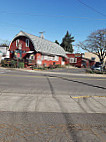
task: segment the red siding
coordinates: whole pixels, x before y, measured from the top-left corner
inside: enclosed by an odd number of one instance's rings
[[[78,67],[81,67],[82,59],[82,55],[80,54],[68,54],[66,55],[70,58],[77,58],[77,62],[75,63],[70,63],[69,59],[66,59],[66,64],[70,64]],[[79,55],[79,56],[78,57],[78,55]]]
[[[26,51],[26,52],[31,50],[34,51],[34,48],[32,43],[29,39],[29,47],[26,47],[26,40],[27,38],[23,36],[21,36],[17,38],[11,43],[10,47],[10,51],[15,51],[15,50],[19,48],[17,47],[16,46],[16,40],[19,39],[19,44],[22,44],[22,51]],[[22,58],[24,58],[26,54],[27,53],[22,53]],[[10,53],[10,58],[13,58],[12,53]]]
[[[41,61],[41,65],[46,65],[47,67],[54,64],[55,62],[55,65],[61,65],[62,59],[62,57],[60,57],[59,56],[58,61],[53,61],[49,60],[48,62],[48,60],[44,60],[44,58],[42,61],[42,57],[41,53],[36,53],[35,59],[37,64],[38,59],[39,60]]]
[[[62,56],[61,58],[60,56],[58,61],[53,61],[49,60],[51,61],[44,60],[42,61],[42,65],[46,64],[46,66],[49,66],[54,64],[55,62],[55,65],[61,65],[62,60]]]

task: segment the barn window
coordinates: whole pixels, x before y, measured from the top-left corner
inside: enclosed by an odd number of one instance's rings
[[[16,42],[16,47],[18,47],[19,43],[19,39],[17,39]]]
[[[29,59],[34,60],[34,54],[31,54],[29,58]]]
[[[29,39],[26,39],[26,47],[29,47]]]
[[[48,56],[45,55],[44,58],[44,60],[48,60]]]
[[[44,59],[44,55],[42,55],[42,61]]]
[[[54,60],[57,61],[59,60],[59,57],[57,56],[55,56]]]

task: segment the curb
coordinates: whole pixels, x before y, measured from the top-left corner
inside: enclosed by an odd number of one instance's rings
[[[86,76],[91,77],[106,77],[106,75],[102,74],[87,74],[89,73],[85,74],[87,73],[83,74],[78,74],[72,73],[58,72],[52,72],[48,71],[34,70],[21,69],[15,68],[6,68],[0,67],[0,69],[4,69],[15,70],[21,71],[32,72],[46,74],[55,74],[66,75],[75,76],[79,76],[88,77]]]
[[[75,73],[49,72],[49,71],[37,71],[37,70],[21,70],[21,71],[27,71],[27,72],[45,73],[45,74],[60,74],[60,75],[70,75],[70,76],[74,76],[75,75],[75,76],[84,76],[86,77],[89,76],[89,77],[106,77],[106,75],[101,75],[101,74],[75,74]],[[20,69],[19,69],[20,70]]]
[[[88,98],[92,97],[101,98],[106,98],[106,96],[82,96],[74,97],[70,96],[70,98],[76,99],[76,98],[80,99],[81,98]]]

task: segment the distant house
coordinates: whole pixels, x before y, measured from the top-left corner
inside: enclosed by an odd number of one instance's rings
[[[79,53],[73,54],[69,52],[66,52],[66,54],[68,58],[66,58],[66,64],[69,64],[77,67],[81,67],[82,61],[82,54]]]
[[[96,61],[97,62],[101,62],[100,61],[98,56],[94,54],[89,52],[85,52],[84,54],[83,61],[82,59],[83,64],[87,67],[90,67],[94,65]],[[106,58],[105,56],[104,62],[106,65]]]
[[[9,51],[7,46],[0,46],[0,63],[2,59],[3,60],[5,58],[9,58]]]
[[[9,48],[10,52],[10,58],[19,59],[23,59],[25,62],[26,66],[31,65],[43,66],[58,65],[56,64],[63,65],[65,64],[64,59],[66,57],[67,57],[63,48],[57,44],[47,40],[42,37],[38,37],[34,35],[29,34],[22,31],[20,31],[13,39],[10,44]]]
[[[100,62],[99,57],[98,56],[94,54],[89,52],[85,52],[84,57],[85,58],[92,60],[94,60],[96,62]],[[105,60],[106,62],[106,58],[105,56]]]

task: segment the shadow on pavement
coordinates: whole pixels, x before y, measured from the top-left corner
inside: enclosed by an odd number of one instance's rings
[[[94,85],[80,81],[76,81],[76,80],[69,79],[62,77],[52,76],[54,75],[50,76],[52,75],[43,75],[46,76],[48,83],[49,84],[52,96],[56,101],[59,105],[61,110],[61,112],[66,122],[66,125],[69,132],[70,137],[72,137],[72,141],[73,140],[77,142],[79,141],[79,142],[83,140],[82,138],[78,136],[76,131],[71,129],[69,126],[69,125],[73,124],[74,121],[71,117],[70,120],[72,121],[69,121],[69,118],[66,116],[68,115],[62,112],[66,110],[65,109],[61,103],[55,95],[55,91],[52,84],[50,80],[50,77],[54,77],[59,78],[64,80],[73,82],[78,83],[89,86],[98,88],[99,89],[106,89],[106,88],[101,86],[95,85]],[[88,113],[86,111],[80,103],[81,102],[77,102],[79,106],[83,111],[84,113]],[[86,103],[86,98],[84,101],[92,112],[95,113],[94,108],[93,110],[87,102]]]
[[[80,138],[76,135],[76,131],[74,129],[73,131],[71,127],[68,126],[74,123],[73,122],[72,118],[69,119],[72,121],[69,121],[67,114],[66,114],[62,112],[66,110],[65,109],[61,103],[58,99],[59,98],[56,98],[54,89],[50,80],[47,75],[48,84],[49,84],[52,96],[56,101],[58,104],[61,110],[61,114],[62,114],[66,124],[67,128],[69,132],[69,134],[72,140],[76,142],[79,142],[77,141],[81,142],[82,141],[81,138]]]
[[[89,86],[97,88],[104,89],[105,91],[106,87],[95,85],[84,82],[71,79],[68,79],[64,77],[55,76],[51,75],[45,75],[43,76],[52,77],[59,78],[60,79],[73,82],[78,83]]]

